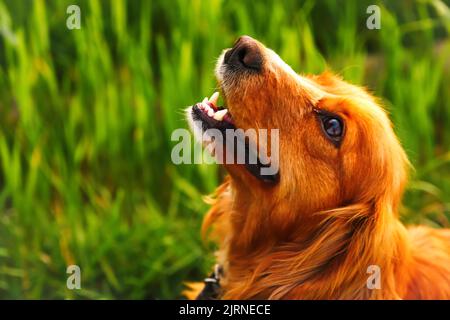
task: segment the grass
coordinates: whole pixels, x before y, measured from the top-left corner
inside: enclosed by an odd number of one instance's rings
[[[0,298],[178,298],[185,280],[203,278],[212,262],[211,246],[201,243],[199,232],[202,216],[208,207],[200,201],[202,194],[211,192],[219,183],[223,173],[214,165],[173,165],[170,158],[172,130],[186,126],[181,110],[211,92],[215,86],[213,71],[216,57],[241,34],[251,35],[277,51],[295,70],[307,73],[330,69],[343,75],[347,80],[364,85],[383,98],[399,136],[416,170],[412,175],[402,210],[404,220],[411,223],[424,223],[437,227],[449,227],[450,209],[450,64],[450,5],[448,1],[428,0],[393,2],[375,0],[381,9],[381,30],[367,30],[366,9],[373,1],[258,1],[186,0],[156,1],[87,0],[81,1],[3,0],[0,6]],[[66,290],[66,266],[77,263],[81,268],[81,290]],[[81,7],[82,30],[68,30],[66,9],[72,3]]]

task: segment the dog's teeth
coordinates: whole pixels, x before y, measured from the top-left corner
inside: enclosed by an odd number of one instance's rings
[[[218,104],[217,103],[218,98],[219,96],[219,92],[214,92],[210,98],[209,101],[211,103],[214,105]]]
[[[227,114],[228,110],[227,109],[223,109],[218,111],[214,114],[214,119],[220,121],[222,121],[224,116]]]
[[[208,111],[210,109],[211,109],[208,104],[207,104],[203,102],[201,104],[203,110]]]
[[[213,109],[211,108],[209,108],[207,112],[207,113],[209,117],[213,117],[215,114]]]
[[[209,98],[205,97],[202,102],[202,104],[207,104],[208,100],[208,99]]]

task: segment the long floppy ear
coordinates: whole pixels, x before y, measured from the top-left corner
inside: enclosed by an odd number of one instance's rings
[[[384,211],[385,205],[381,203],[361,203],[316,213],[324,218],[315,235],[310,241],[311,245],[305,247],[303,243],[295,241],[284,245],[266,255],[255,268],[252,276],[235,285],[224,295],[224,299],[230,298],[251,299],[265,292],[271,292],[270,299],[293,299],[300,297],[307,299],[329,299],[337,297],[341,299],[360,299],[383,298],[396,299],[407,282],[408,273],[394,278],[393,274],[403,270],[403,265],[409,260],[408,251],[404,247],[407,243],[405,229],[391,213]],[[369,276],[367,269],[374,265],[379,266],[383,275],[381,283],[383,290],[372,290],[367,287],[367,280]],[[395,283],[401,281],[400,285]]]
[[[352,144],[343,155],[343,169],[350,174],[343,177],[343,184],[346,192],[345,196],[353,205],[335,209],[325,212],[326,222],[332,228],[339,228],[340,232],[350,232],[345,251],[345,260],[338,265],[339,271],[336,277],[331,277],[335,282],[342,281],[341,286],[349,289],[344,298],[353,299],[352,292],[361,292],[356,298],[373,298],[398,299],[406,292],[409,274],[406,268],[411,259],[407,231],[398,218],[398,211],[407,177],[407,170],[410,165],[406,155],[397,138],[387,115],[374,99],[355,95],[350,99],[345,98],[340,101],[329,100],[328,103],[341,103],[351,107],[353,120],[349,118],[348,125],[354,128],[349,128],[346,142]],[[382,271],[381,284],[382,290],[367,290],[365,283],[368,277],[367,270],[368,266],[376,266]],[[334,288],[339,287],[339,283],[333,283]],[[336,104],[332,107],[336,111]]]
[[[350,284],[355,286],[352,290],[357,290],[360,285],[360,297],[354,297],[349,296],[346,298],[381,299],[398,299],[406,292],[409,274],[405,268],[411,259],[407,231],[398,219],[394,210],[394,205],[392,197],[379,197],[369,204],[361,204],[334,210],[328,214],[335,222],[343,220],[351,232],[351,237],[346,247],[345,259],[339,267],[343,269],[337,274],[346,275],[340,279],[343,283],[347,283],[346,288]],[[381,272],[380,283],[381,290],[373,290],[367,287],[367,281],[370,275],[367,270],[374,267]],[[355,279],[349,284],[347,279]],[[351,295],[351,287],[346,294]],[[334,281],[340,281],[333,277]]]

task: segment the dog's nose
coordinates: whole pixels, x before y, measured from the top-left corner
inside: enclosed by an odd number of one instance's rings
[[[224,57],[224,63],[232,66],[239,67],[244,67],[248,69],[257,70],[261,70],[263,60],[261,50],[256,40],[248,36],[241,36],[235,43],[232,49],[227,51]]]

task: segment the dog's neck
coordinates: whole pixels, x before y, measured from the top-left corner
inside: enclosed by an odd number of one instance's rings
[[[406,239],[405,230],[393,212],[380,201],[366,204],[355,204],[324,213],[312,214],[307,218],[291,220],[278,229],[270,218],[272,211],[278,209],[267,207],[261,212],[261,204],[255,204],[245,200],[249,195],[239,193],[241,197],[234,196],[229,202],[230,210],[227,217],[231,232],[222,243],[222,249],[226,275],[224,283],[224,298],[236,299],[261,298],[287,298],[291,296],[307,298],[346,298],[350,299],[379,297],[398,298],[399,291],[392,282],[393,274],[398,272],[409,257],[408,243]],[[374,266],[382,273],[380,284],[384,290],[377,289],[377,284],[373,287],[368,287],[367,282],[370,276],[368,272]]]

